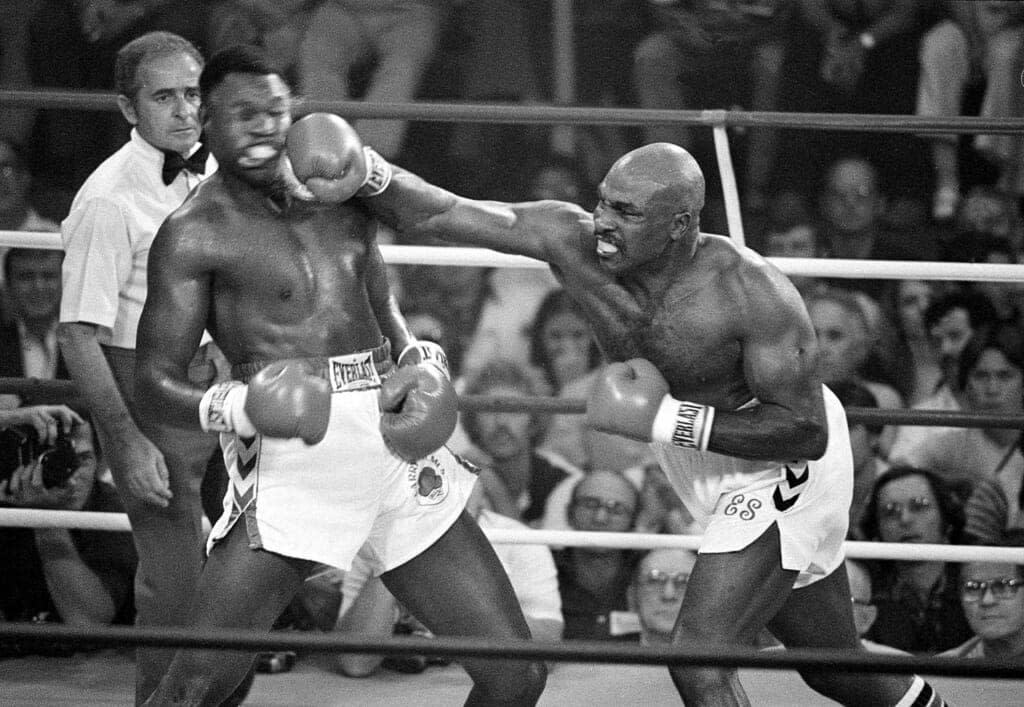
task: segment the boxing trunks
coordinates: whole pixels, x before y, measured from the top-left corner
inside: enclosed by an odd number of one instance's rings
[[[357,353],[321,359],[301,359],[308,369],[328,379],[333,390],[329,427],[324,441],[308,447],[301,439],[255,438],[243,439],[232,433],[221,434],[220,440],[229,477],[223,513],[209,536],[208,551],[238,522],[244,522],[251,546],[286,556],[311,560],[347,570],[364,541],[375,573],[386,571],[414,558],[441,537],[461,513],[476,477],[475,470],[444,447],[415,462],[408,462],[389,451],[380,433],[379,386],[393,368],[387,340],[381,347]],[[245,381],[270,361],[234,366],[233,377]]]
[[[844,559],[842,545],[847,533],[853,485],[853,463],[845,411],[833,393],[823,385],[829,437],[825,455],[818,460],[754,461],[656,443],[652,444],[653,451],[676,491],[704,532],[699,553],[722,553],[741,550],[759,537],[774,523],[779,527],[782,568],[799,571],[794,587],[806,586],[834,571]]]

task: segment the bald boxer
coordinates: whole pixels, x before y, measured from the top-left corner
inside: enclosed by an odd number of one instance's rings
[[[359,203],[321,204],[295,199],[298,186],[284,151],[293,100],[285,79],[253,48],[235,47],[211,56],[200,77],[203,135],[220,166],[161,227],[151,248],[149,294],[139,323],[136,380],[141,409],[166,422],[219,434],[230,478],[222,515],[209,537],[209,555],[198,584],[188,623],[200,627],[269,629],[316,562],[346,569],[363,543],[388,589],[434,633],[486,637],[497,642],[529,638],[529,630],[502,565],[464,506],[476,473],[443,446],[455,425],[456,405],[442,352],[434,345],[414,341],[391,295],[371,216]],[[243,652],[180,650],[147,704],[218,705],[244,676],[254,656]],[[473,681],[470,704],[535,704],[546,682],[542,662],[471,660],[462,662]],[[206,326],[232,365],[232,379],[205,389],[189,382],[186,365]],[[368,194],[383,188],[381,164],[350,176],[350,190]],[[307,168],[300,144],[291,159]]]
[[[389,225],[408,235],[441,238],[546,260],[589,320],[610,364],[588,402],[588,425],[648,442],[692,515],[707,528],[672,637],[675,642],[695,641],[702,645],[752,645],[765,625],[788,646],[859,649],[842,554],[852,490],[852,462],[843,408],[818,379],[816,337],[798,292],[782,274],[753,252],[725,238],[699,232],[705,189],[702,170],[688,152],[668,143],[655,143],[630,152],[614,163],[598,189],[600,200],[592,216],[574,205],[554,201],[511,204],[468,200],[438,188],[398,168],[382,193],[355,198]],[[940,705],[943,701],[919,677],[850,675],[822,670],[802,674],[815,690],[847,705]],[[742,705],[748,702],[733,669],[679,665],[670,672],[686,705]],[[339,129],[333,146],[323,118],[314,152],[355,153]],[[331,180],[295,173],[319,200],[336,198]]]

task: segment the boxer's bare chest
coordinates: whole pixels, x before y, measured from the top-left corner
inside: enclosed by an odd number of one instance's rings
[[[743,373],[740,328],[737,317],[741,316],[722,289],[712,284],[691,286],[680,281],[653,297],[648,292],[626,289],[628,295],[619,305],[591,313],[595,334],[609,359],[619,361],[639,356],[653,362],[668,380],[674,395],[691,399],[720,401],[746,397],[746,384]]]
[[[379,337],[375,318],[368,302],[365,273],[368,255],[373,245],[367,234],[369,222],[365,214],[352,208],[319,208],[301,206],[278,213],[257,209],[235,214],[226,222],[221,251],[223,260],[214,270],[212,289],[216,314],[221,328],[228,327],[256,338],[282,338],[316,347],[322,344],[341,348],[347,340],[359,341]]]

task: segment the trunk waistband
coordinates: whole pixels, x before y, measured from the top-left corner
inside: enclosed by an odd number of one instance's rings
[[[307,374],[322,378],[330,383],[334,392],[342,392],[369,389],[379,387],[383,378],[390,372],[394,365],[391,356],[390,343],[386,338],[381,345],[372,349],[336,356],[322,356],[250,361],[232,365],[232,378],[246,383],[259,371],[271,363],[284,361],[301,365]]]

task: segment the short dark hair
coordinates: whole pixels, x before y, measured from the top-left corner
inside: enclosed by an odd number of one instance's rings
[[[543,393],[542,386],[535,376],[522,365],[512,360],[498,359],[489,362],[473,370],[468,374],[462,395],[483,395],[497,387],[513,388],[523,395],[538,395]],[[468,437],[476,445],[480,445],[481,434],[478,424],[478,411],[466,410],[462,415],[462,423]],[[547,416],[538,412],[528,412],[533,421],[534,438],[546,429]]]
[[[190,56],[202,67],[204,62],[203,56],[195,46],[185,38],[171,32],[155,31],[143,35],[125,44],[117,53],[114,72],[114,88],[118,94],[133,98],[138,90],[138,68],[144,62],[157,58],[175,55],[180,53]]]
[[[967,314],[971,327],[977,330],[989,325],[998,319],[994,306],[989,298],[980,292],[960,291],[949,292],[940,296],[931,302],[924,312],[924,322],[927,331],[934,326],[949,312],[956,309],[964,309]]]
[[[897,465],[890,468],[877,477],[872,488],[871,493],[860,520],[860,528],[865,539],[874,541],[879,539],[879,506],[878,499],[881,489],[890,483],[906,477],[917,476],[924,478],[929,485],[937,501],[939,511],[950,543],[956,544],[960,542],[965,524],[964,499],[968,489],[961,489],[932,470],[908,466]]]
[[[249,74],[259,76],[278,75],[288,84],[287,78],[282,70],[273,64],[266,52],[259,47],[251,45],[234,45],[223,49],[213,54],[204,68],[200,77],[200,89],[201,97],[205,101],[213,90],[224,81],[229,74]]]
[[[5,279],[9,283],[12,277],[13,263],[20,259],[35,258],[55,254],[60,255],[63,259],[63,251],[56,249],[44,249],[15,247],[7,251],[3,257],[3,271]]]
[[[556,315],[567,312],[574,314],[589,324],[586,317],[564,289],[557,289],[548,293],[539,306],[532,322],[530,333],[530,363],[540,369],[553,390],[557,389],[552,362],[544,346],[543,336],[546,323]],[[595,340],[592,336],[588,351],[588,367],[592,370],[602,362],[602,354]]]
[[[977,364],[983,353],[987,350],[994,350],[999,352],[1014,366],[1024,374],[1024,335],[1019,328],[1013,325],[1001,325],[991,329],[985,329],[971,337],[960,356],[957,377],[960,390],[964,390],[970,373]]]
[[[854,381],[837,381],[828,384],[828,386],[836,396],[844,408],[854,407],[869,408],[878,408],[879,404],[876,397],[870,389],[863,385]],[[865,429],[874,434],[881,434],[885,426],[881,424],[865,424]]]

